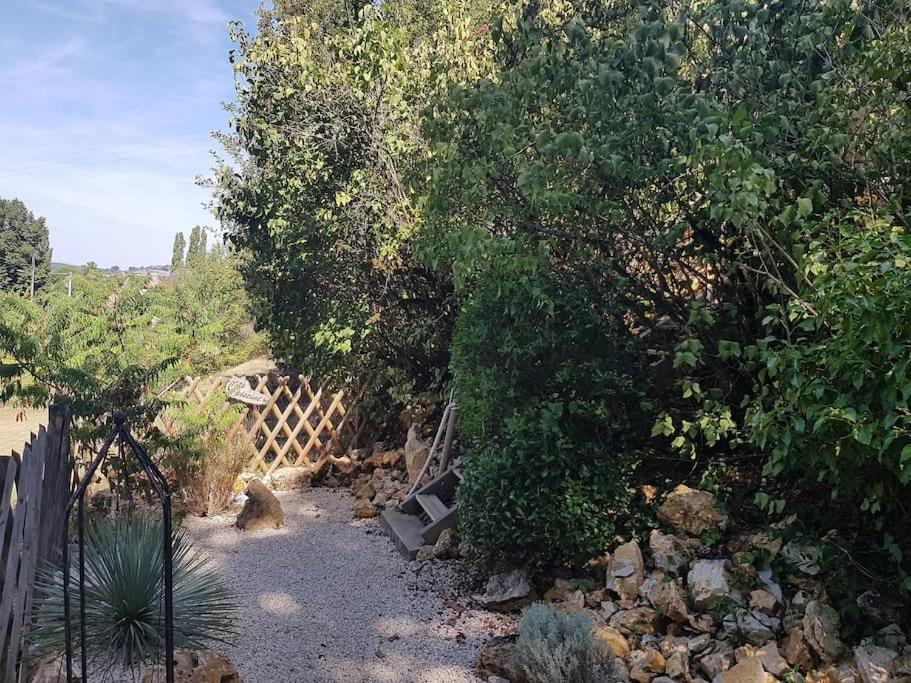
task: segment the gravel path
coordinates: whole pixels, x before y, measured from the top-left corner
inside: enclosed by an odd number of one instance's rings
[[[233,515],[187,519],[186,526],[198,544],[209,551],[217,568],[234,586],[242,604],[241,633],[234,648],[227,653],[237,667],[245,683],[368,682],[460,683],[479,680],[470,673],[478,648],[486,639],[510,627],[503,617],[473,610],[457,585],[460,575],[458,562],[409,564],[398,554],[375,520],[352,521],[352,497],[347,492],[317,488],[299,492],[278,493],[286,515],[284,529],[245,533],[233,527]]]

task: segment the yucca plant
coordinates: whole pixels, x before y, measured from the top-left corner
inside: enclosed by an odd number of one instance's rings
[[[88,657],[106,670],[115,667],[130,667],[161,657],[164,650],[164,614],[162,521],[147,516],[133,515],[106,519],[88,526],[85,541],[86,639]],[[235,633],[237,607],[231,591],[213,569],[207,556],[193,547],[183,530],[173,533],[173,594],[174,642],[176,648],[201,649],[225,642]],[[56,655],[65,650],[63,592],[63,571],[46,569],[39,575],[34,627],[30,638],[41,655]],[[70,606],[74,653],[78,653],[80,645],[79,622],[78,557],[73,557],[70,570]]]

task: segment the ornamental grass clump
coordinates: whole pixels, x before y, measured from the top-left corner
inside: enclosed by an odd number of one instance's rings
[[[519,626],[514,659],[515,665],[522,677],[530,683],[609,683],[624,680],[616,666],[613,655],[603,643],[593,637],[591,621],[585,614],[570,614],[557,611],[547,603],[535,603],[524,610]]]
[[[87,526],[85,540],[86,642],[89,660],[106,672],[117,667],[130,667],[162,657],[164,652],[163,529],[161,520],[138,515],[105,519]],[[183,530],[173,533],[173,604],[175,648],[206,649],[229,640],[236,632],[237,606],[232,592],[210,565],[208,557],[193,547]],[[63,586],[63,571],[47,568],[39,575],[35,624],[31,634],[32,641],[42,655],[57,655],[65,650]],[[70,599],[73,648],[77,654],[80,648],[78,573],[78,555],[70,562]]]

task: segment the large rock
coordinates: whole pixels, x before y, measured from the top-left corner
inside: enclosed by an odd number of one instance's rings
[[[649,535],[649,546],[654,567],[676,575],[683,573],[694,555],[698,543],[691,539],[682,539],[671,534],[665,534],[655,528]]]
[[[252,479],[248,485],[246,491],[247,499],[242,510],[238,516],[235,523],[238,528],[247,531],[254,531],[267,528],[278,529],[282,527],[284,522],[283,510],[279,501],[260,479]]]
[[[495,611],[506,612],[516,611],[535,601],[537,596],[527,573],[523,570],[515,570],[508,573],[495,574],[488,579],[484,593],[472,596],[475,600],[488,609]]]
[[[630,653],[628,658],[629,672],[629,678],[637,683],[649,683],[658,675],[664,673],[665,669],[665,660],[662,654],[656,650],[652,649],[645,650],[635,650]]]
[[[406,467],[408,474],[409,483],[413,484],[417,480],[421,470],[426,462],[429,454],[431,444],[430,440],[425,440],[420,437],[418,426],[416,424],[412,424],[408,431],[404,452]]]
[[[282,467],[276,469],[268,478],[267,484],[274,490],[281,491],[297,490],[307,488],[310,486],[312,474],[307,468],[301,467]]]
[[[618,630],[610,626],[597,627],[593,631],[593,638],[602,643],[618,657],[625,660],[629,654],[631,650],[630,644],[624,635]]]
[[[815,662],[814,656],[807,643],[802,630],[800,627],[794,627],[789,630],[783,645],[783,649],[785,657],[789,664],[796,668],[806,671],[810,669],[814,666]]]
[[[437,559],[452,559],[458,557],[459,553],[459,542],[453,529],[444,529],[439,536],[437,541],[433,547],[433,557]]]
[[[616,593],[624,600],[632,600],[638,597],[639,589],[644,580],[644,560],[638,544],[633,540],[616,548],[611,557],[607,572],[606,588]]]
[[[609,621],[609,625],[615,628],[621,632],[628,635],[639,635],[652,634],[657,631],[660,621],[660,617],[655,610],[647,607],[637,607],[632,609],[619,611],[612,616]]]
[[[689,621],[690,617],[686,599],[686,593],[682,585],[676,581],[670,581],[658,579],[653,581],[646,582],[651,584],[645,596],[653,606],[670,619],[678,623],[685,623]]]
[[[495,637],[486,643],[479,652],[476,666],[477,672],[481,678],[488,678],[498,676],[509,679],[514,675],[514,660],[515,644],[512,639],[505,637]]]
[[[175,667],[175,683],[243,683],[232,663],[223,655],[210,651],[176,650],[174,655]],[[165,683],[165,668],[163,664],[154,667],[146,672],[141,679],[142,683]]]
[[[659,509],[657,515],[660,521],[694,536],[699,536],[708,531],[725,527],[727,519],[719,510],[714,496],[710,493],[693,489],[684,485],[680,485],[670,493]]]
[[[729,634],[742,636],[751,645],[760,646],[766,644],[775,637],[780,628],[780,621],[774,618],[757,611],[750,611],[742,608],[724,617],[724,627]]]
[[[807,604],[802,624],[804,637],[811,648],[824,663],[831,663],[837,660],[844,650],[844,646],[839,637],[840,619],[836,610],[830,606],[814,600]]]
[[[863,683],[884,683],[891,680],[892,670],[892,662],[897,658],[897,653],[885,648],[872,645],[868,645],[855,648],[854,653],[857,668]]]
[[[774,683],[777,679],[765,671],[761,662],[758,658],[754,657],[744,660],[726,671],[720,673],[713,678],[712,683]]]
[[[772,641],[767,644],[755,652],[755,657],[759,659],[767,672],[779,678],[785,675],[789,668],[788,662],[783,658],[778,649],[776,642]]]
[[[358,519],[370,519],[378,516],[379,512],[378,510],[371,501],[365,498],[360,498],[355,501],[353,508],[353,516]]]
[[[728,581],[727,562],[723,560],[698,560],[687,575],[687,581],[695,606],[700,609],[706,609],[725,599],[738,600],[733,593]]]
[[[733,649],[727,644],[719,641],[709,650],[702,655],[698,663],[698,668],[707,675],[709,679],[713,679],[720,674],[733,666],[735,662],[735,657]]]

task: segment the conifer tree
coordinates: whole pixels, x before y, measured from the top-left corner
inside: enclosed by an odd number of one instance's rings
[[[184,254],[186,246],[186,241],[182,232],[178,232],[175,236],[170,269],[174,272],[180,269],[184,263]]]
[[[19,199],[7,200],[0,198],[0,291],[28,292],[31,287],[34,256],[34,277],[36,290],[41,287],[49,280],[51,256],[48,229],[44,217],[36,217]]]

